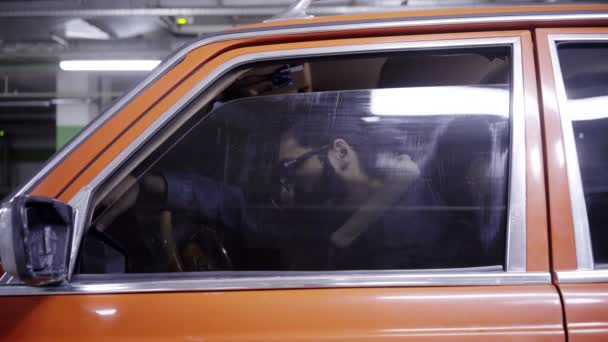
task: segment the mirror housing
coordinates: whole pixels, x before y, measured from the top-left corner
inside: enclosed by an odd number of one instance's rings
[[[0,256],[4,270],[25,283],[32,285],[42,285],[60,283],[68,278],[69,270],[68,266],[70,257],[74,219],[74,210],[68,205],[56,200],[42,197],[18,196],[5,203],[0,209]]]

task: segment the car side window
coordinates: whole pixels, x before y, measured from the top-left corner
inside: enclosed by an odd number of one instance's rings
[[[580,172],[595,264],[600,266],[608,263],[608,231],[605,227],[608,223],[608,177],[608,138],[605,134],[608,130],[608,43],[594,42],[564,42],[557,45],[557,51],[567,98],[565,112],[572,124],[573,133]]]
[[[328,58],[314,58],[248,65],[241,68],[237,79],[206,104],[142,162],[105,197],[96,208],[80,256],[78,273],[236,271],[441,269],[492,266],[502,269],[505,259],[510,151],[511,79],[511,48],[504,46],[417,51]]]

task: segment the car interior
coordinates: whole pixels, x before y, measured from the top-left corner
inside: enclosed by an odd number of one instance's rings
[[[285,125],[311,113],[321,114],[354,125],[374,138],[374,146],[396,146],[397,153],[406,154],[421,168],[420,180],[436,197],[434,204],[403,208],[388,206],[381,207],[382,212],[409,210],[413,216],[443,215],[448,223],[441,228],[447,232],[437,243],[437,249],[454,250],[450,257],[427,263],[423,260],[403,264],[402,268],[460,268],[494,266],[503,268],[505,254],[510,146],[510,120],[504,117],[480,113],[453,115],[449,112],[433,115],[373,116],[374,92],[398,88],[461,87],[510,90],[511,71],[510,50],[505,47],[488,47],[481,49],[450,49],[303,59],[280,62],[265,62],[239,68],[240,76],[211,101],[207,103],[158,148],[149,154],[130,174],[141,180],[147,174],[199,175],[242,191],[250,223],[265,234],[253,235],[223,227],[223,219],[203,219],[190,211],[171,211],[169,220],[164,216],[165,208],[139,202],[122,214],[103,232],[96,229],[96,224],[112,205],[98,205],[83,244],[76,272],[81,274],[234,271],[296,271],[384,269],[380,266],[340,266],[333,263],[328,238],[344,219],[338,207],[304,207],[285,211],[273,205],[272,197],[277,185],[273,169],[277,162],[276,154]],[[405,97],[396,107],[409,107]]]

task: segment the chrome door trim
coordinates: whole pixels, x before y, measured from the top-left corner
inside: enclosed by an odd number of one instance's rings
[[[149,293],[154,292],[215,291],[280,289],[297,289],[365,287],[412,287],[445,286],[482,286],[550,284],[551,278],[549,272],[467,272],[457,273],[450,271],[442,273],[436,272],[378,271],[357,272],[338,271],[334,272],[257,272],[239,272],[239,276],[227,276],[224,272],[190,275],[186,274],[177,279],[159,279],[157,274],[149,274],[150,279],[142,280],[80,281],[76,279],[71,283],[55,287],[34,287],[19,285],[0,286],[0,296],[79,294]]]
[[[512,41],[513,67],[510,120],[511,124],[510,168],[508,204],[506,254],[505,261],[506,271],[526,271],[526,170],[525,123],[525,117],[522,56],[520,39]]]
[[[589,13],[584,11],[578,12],[559,12],[515,14],[511,13],[496,14],[492,15],[482,14],[471,16],[461,16],[376,19],[372,20],[291,25],[238,30],[211,34],[187,44],[175,53],[169,56],[141,82],[102,114],[95,119],[49,159],[38,173],[25,184],[4,199],[9,200],[16,196],[28,193],[75,149],[85,140],[117,113],[134,98],[156,80],[175,66],[189,53],[202,46],[222,41],[278,35],[289,35],[309,33],[330,32],[369,29],[382,29],[399,27],[448,26],[467,24],[520,23],[535,21],[543,22],[558,21],[575,21],[608,20],[608,12]]]
[[[561,271],[557,271],[556,274],[557,279],[560,284],[591,283],[608,283],[608,269],[596,269],[594,270],[583,270]]]
[[[548,39],[554,78],[563,138],[571,206],[572,210],[577,266],[577,270],[594,270],[593,252],[591,242],[590,231],[579,163],[576,148],[572,123],[568,113],[568,102],[557,51],[557,42],[577,42],[608,41],[608,33],[601,34],[552,34],[548,35]]]
[[[246,63],[302,57],[324,56],[365,53],[374,53],[404,50],[458,47],[474,47],[506,45],[513,46],[513,69],[511,125],[511,155],[509,187],[508,234],[506,252],[507,272],[526,271],[526,224],[525,201],[526,188],[525,139],[525,128],[523,108],[523,83],[520,41],[520,37],[499,37],[497,38],[486,38],[388,43],[367,44],[270,51],[249,54],[236,57],[219,66],[193,87],[190,91],[174,104],[153,123],[100,172],[91,182],[77,193],[69,202],[76,212],[77,222],[74,231],[69,277],[73,274],[79,248],[89,220],[87,214],[92,204],[91,199],[94,191],[111,176],[127,161],[150,139],[159,131],[194,98],[204,91],[213,83],[232,69]]]

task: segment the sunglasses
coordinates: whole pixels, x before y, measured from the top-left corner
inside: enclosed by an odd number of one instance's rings
[[[278,165],[274,167],[273,175],[274,179],[278,179],[279,187],[276,195],[272,202],[278,207],[277,203],[280,203],[280,193],[284,190],[289,191],[292,189],[294,182],[294,175],[296,170],[306,161],[313,156],[321,153],[329,149],[330,145],[326,145],[316,149],[312,150],[303,154],[296,158],[282,161],[278,163]]]

